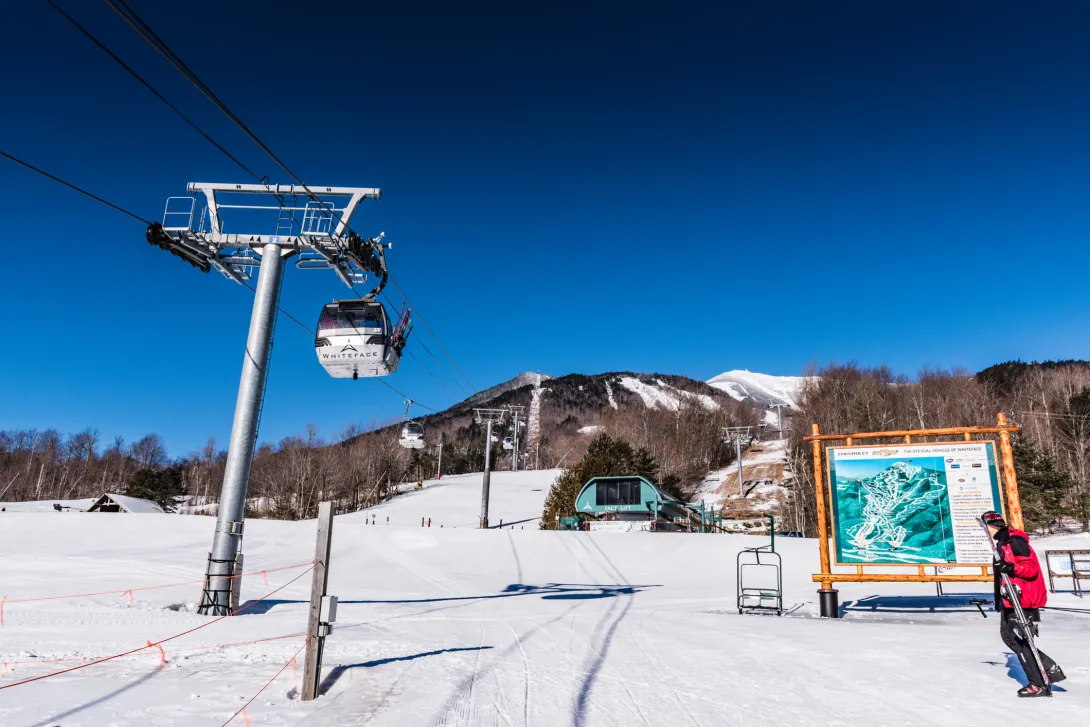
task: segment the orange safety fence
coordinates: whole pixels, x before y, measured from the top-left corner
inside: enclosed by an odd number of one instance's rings
[[[128,656],[148,649],[153,648],[208,627],[231,616],[236,615],[261,602],[267,600],[272,596],[291,585],[311,571],[318,564],[314,562],[303,572],[259,599],[251,601],[234,611],[177,634],[154,642],[150,641],[145,645],[117,654],[97,659],[93,661],[53,672],[4,685],[0,685],[0,691],[67,673]]]
[[[251,704],[286,670],[289,665],[293,667],[293,680],[295,677],[295,663],[297,658],[312,640],[309,635],[303,645],[299,649],[256,693],[238,710],[220,726],[225,727],[237,717],[241,714],[243,718],[245,725],[249,725],[248,717],[246,716],[245,709]]]
[[[246,641],[163,650],[161,646],[149,642],[149,646],[157,646],[160,652],[160,669],[166,662],[166,654],[170,654],[218,649],[289,639],[304,636],[306,632],[300,632],[294,634],[256,639]],[[85,657],[69,657],[50,659],[41,658],[35,659],[0,661],[0,678],[4,677],[9,671],[13,671],[15,666],[38,664],[61,663],[72,662],[95,661],[106,657],[100,656],[87,656]]]
[[[165,584],[97,592],[19,599],[8,599],[5,595],[0,601],[0,625],[2,625],[3,602],[10,604],[71,599],[107,595],[129,595],[131,600],[134,592],[153,590],[204,583],[208,578]],[[229,576],[216,576],[216,580],[228,580],[257,575],[268,576],[266,574],[315,565],[315,560],[305,563],[260,570]],[[267,576],[264,581],[267,586]]]

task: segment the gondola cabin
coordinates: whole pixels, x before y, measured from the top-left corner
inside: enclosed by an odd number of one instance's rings
[[[365,300],[344,300],[325,305],[318,320],[315,348],[319,362],[332,377],[339,378],[351,378],[385,376],[396,371],[404,345],[405,325],[402,321],[392,326],[382,303]]]
[[[424,426],[420,423],[411,421],[406,423],[401,427],[399,442],[402,447],[410,449],[421,449],[424,445],[425,431]]]
[[[502,446],[503,449],[508,451],[513,450],[514,447],[513,438],[509,436],[503,439]]]

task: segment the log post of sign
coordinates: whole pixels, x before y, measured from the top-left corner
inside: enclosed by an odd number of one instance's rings
[[[307,631],[308,640],[305,647],[304,678],[302,697],[304,701],[315,699],[318,695],[324,639],[331,631],[331,624],[336,618],[336,597],[326,595],[333,524],[333,510],[331,502],[321,502],[318,509],[316,545]]]

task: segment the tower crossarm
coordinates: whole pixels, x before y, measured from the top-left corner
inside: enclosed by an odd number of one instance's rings
[[[374,294],[385,284],[385,266],[379,237],[363,239],[349,228],[350,221],[364,199],[381,199],[379,188],[191,182],[187,186],[189,196],[168,198],[162,224],[149,227],[148,241],[181,257],[204,271],[214,267],[227,277],[240,282],[250,279],[252,269],[260,265],[260,251],[268,244],[278,245],[285,256],[296,256],[296,267],[303,269],[332,269],[349,288],[364,283],[370,275],[382,278]]]

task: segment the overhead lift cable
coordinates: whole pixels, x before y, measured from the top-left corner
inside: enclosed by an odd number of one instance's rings
[[[450,374],[444,363],[437,358],[423,342],[417,339],[417,343],[422,347],[435,362],[438,366],[440,371],[444,372],[445,375],[450,377],[450,379],[454,385],[466,396],[470,395],[460,383],[457,377]],[[384,291],[382,294],[383,299],[394,309],[398,307],[390,297]],[[408,306],[411,311],[415,313],[420,317],[416,309],[412,306],[410,301],[406,297],[404,304]],[[438,340],[421,317],[421,320],[424,324],[425,328],[438,343]],[[413,357],[421,366],[423,369],[423,364]],[[442,384],[442,381],[432,375],[433,377]],[[449,392],[450,389],[444,385],[444,386]],[[430,371],[427,372],[431,375]],[[453,392],[450,393],[454,396]]]
[[[51,0],[46,0],[50,5],[97,46],[151,92],[210,143],[248,174],[260,182],[264,179],[251,170],[187,116],[119,57],[108,48],[91,33]]]
[[[267,146],[230,109],[181,59],[123,0],[103,0],[113,9],[180,73],[203,94],[302,188],[312,200],[320,204],[330,212],[340,223],[345,224],[336,211],[326,206],[300,178]],[[418,310],[407,297],[401,287],[391,276],[390,278],[410,308],[417,316],[429,334],[436,342],[458,372],[471,388],[476,391],[474,386],[453,359],[436,335],[423,319]]]
[[[452,390],[448,387],[425,366],[411,351],[406,350],[405,353],[409,355],[424,371],[457,400],[457,397]]]
[[[417,309],[408,298],[404,291],[391,274],[389,279],[402,296],[406,303],[438,345],[454,367],[471,388],[476,392],[476,388],[456,363],[444,346],[422,317]]]
[[[0,150],[0,155],[32,171],[75,191],[147,225],[153,224],[140,216],[79,187],[55,176],[45,171],[9,154]]]
[[[314,192],[269,149],[215,94],[155,33],[123,0],[106,0],[104,1],[135,30],[180,73],[257,145],[301,187],[311,199],[320,204],[336,216],[339,222],[343,222],[335,212],[316,196]]]

